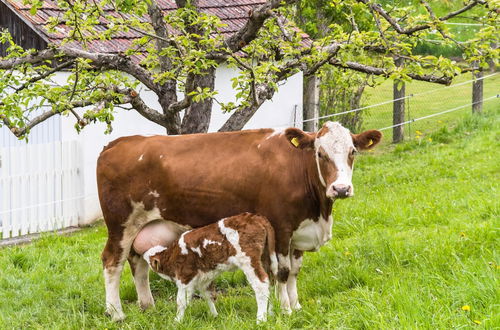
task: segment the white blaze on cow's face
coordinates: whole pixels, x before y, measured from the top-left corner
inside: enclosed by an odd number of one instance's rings
[[[320,180],[326,190],[326,196],[330,198],[343,198],[353,196],[354,190],[352,183],[352,176],[354,155],[356,151],[351,134],[348,129],[344,128],[340,123],[334,122],[326,122],[318,133],[314,143],[316,161]]]

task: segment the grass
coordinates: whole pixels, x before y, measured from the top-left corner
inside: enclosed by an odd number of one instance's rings
[[[470,73],[456,77],[452,85],[448,87],[419,81],[414,81],[406,84],[406,95],[415,95],[406,100],[406,120],[422,117],[472,103],[472,83],[464,83],[473,79]],[[404,127],[406,138],[414,138],[419,135],[424,136],[439,130],[444,126],[453,127],[463,119],[465,115],[471,112],[471,106],[467,106],[458,110],[412,123]],[[392,125],[392,119],[393,103],[382,105],[364,110],[364,118],[363,128],[366,129],[387,127]],[[366,97],[365,105],[373,105],[393,99],[393,84],[392,80],[387,80],[373,88],[367,88],[365,93]],[[484,79],[483,93],[484,99],[500,94],[500,72]],[[483,103],[483,111],[488,112],[500,109],[500,98],[494,98]],[[390,143],[392,139],[392,128],[384,131],[386,138],[384,143]],[[486,72],[484,76],[492,74]]]
[[[291,328],[400,329],[500,328],[499,234],[500,204],[498,200],[500,183],[500,111],[492,111],[483,116],[470,117],[451,130],[441,130],[431,135],[432,140],[414,141],[360,156],[356,164],[355,177],[356,194],[354,198],[336,203],[334,210],[333,240],[316,253],[306,253],[304,265],[299,278],[299,289],[303,310],[290,316],[276,315],[260,328],[287,329]],[[152,290],[157,302],[157,308],[143,313],[135,304],[136,296],[128,266],[124,274],[121,294],[127,319],[123,323],[113,324],[104,314],[104,288],[99,256],[105,241],[105,227],[100,223],[70,236],[45,235],[31,245],[0,249],[0,329],[7,329],[115,329],[137,329],[174,328],[173,318],[175,314],[174,285],[152,276]],[[215,319],[210,316],[206,304],[200,300],[194,301],[178,329],[254,329],[256,307],[251,289],[246,285],[242,273],[227,273],[216,283],[222,291],[216,303],[220,316]],[[462,310],[462,306],[471,306],[469,311]]]

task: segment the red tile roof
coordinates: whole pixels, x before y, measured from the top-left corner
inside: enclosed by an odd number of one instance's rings
[[[266,0],[199,0],[199,6],[202,12],[209,14],[218,16],[226,26],[222,28],[220,32],[224,35],[230,35],[240,29],[247,21],[250,11],[255,7],[266,2]],[[23,4],[23,0],[4,0],[12,7],[28,22],[35,27],[48,42],[53,43],[60,43],[70,29],[63,24],[59,25],[54,32],[49,32],[46,26],[49,17],[54,17],[61,16],[65,9],[61,9],[57,6],[57,2],[53,0],[44,0],[42,6],[34,16],[30,14],[30,6]],[[95,40],[87,45],[89,51],[100,52],[121,52],[126,50],[130,45],[132,40],[142,36],[138,32],[131,31],[127,32],[122,32],[113,36],[112,40]],[[166,14],[177,8],[174,0],[157,0],[158,7]],[[100,18],[100,24],[95,27],[98,30],[106,30],[106,22],[105,18]],[[113,8],[103,8],[108,14],[113,12]],[[145,16],[145,20],[150,19]],[[77,47],[77,42],[73,44]],[[129,15],[122,15],[126,17]]]

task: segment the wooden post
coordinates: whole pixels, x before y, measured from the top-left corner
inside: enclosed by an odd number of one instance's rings
[[[483,103],[483,80],[485,79],[481,79],[483,76],[483,71],[473,71],[473,76],[475,80],[472,85],[472,112],[475,113],[482,113]]]
[[[395,100],[393,103],[393,125],[397,125],[403,123],[405,119],[405,99],[403,99],[405,96],[405,86],[404,82],[395,79],[393,86],[393,99]],[[393,128],[393,143],[397,143],[403,141],[404,137],[404,125],[400,125]],[[394,63],[398,66],[403,66],[403,58],[397,58]]]
[[[303,100],[303,119],[306,120],[315,118],[319,117],[319,78],[315,76],[309,77],[304,77]],[[304,122],[303,128],[305,131],[314,132],[318,131],[319,122],[318,118],[313,120]]]

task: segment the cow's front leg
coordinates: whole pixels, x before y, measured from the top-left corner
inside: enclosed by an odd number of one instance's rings
[[[278,272],[277,276],[278,284],[277,282],[278,299],[279,299],[282,312],[287,314],[291,314],[292,310],[291,310],[289,297],[287,287],[287,282],[289,277],[290,269],[290,259],[288,251],[284,254],[278,250]]]
[[[300,310],[301,306],[298,300],[297,283],[297,279],[302,263],[303,251],[294,250],[293,253],[290,253],[290,272],[287,283],[287,289],[291,310]]]

